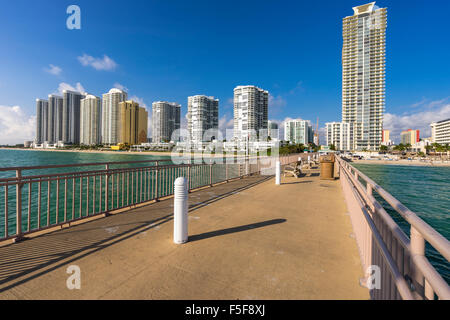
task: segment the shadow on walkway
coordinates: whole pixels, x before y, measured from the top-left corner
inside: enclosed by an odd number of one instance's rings
[[[189,242],[193,242],[210,238],[229,234],[241,232],[251,230],[268,226],[283,223],[287,221],[286,219],[275,219],[257,223],[242,226],[219,230],[191,236],[189,238]]]
[[[161,201],[96,220],[26,240],[21,242],[0,247],[0,293],[46,274],[62,266],[80,259],[98,251],[157,227],[172,220],[173,216],[173,198]],[[189,211],[192,212],[200,208],[250,188],[271,178],[270,176],[252,176],[247,178],[233,181],[193,192],[189,196]]]

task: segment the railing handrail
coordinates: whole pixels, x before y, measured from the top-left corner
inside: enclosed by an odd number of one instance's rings
[[[337,157],[338,164],[345,174],[355,190],[363,197],[368,200],[367,205],[371,207],[376,212],[381,213],[380,217],[385,220],[385,223],[389,226],[392,219],[388,216],[384,215],[385,211],[376,199],[370,194],[374,190],[386,201],[392,206],[395,211],[399,214],[410,224],[411,230],[411,234],[408,243],[407,249],[411,257],[411,261],[420,273],[413,276],[419,278],[421,273],[424,280],[424,296],[430,299],[434,291],[440,299],[450,299],[450,288],[447,283],[437,271],[430,263],[425,255],[425,240],[431,244],[443,257],[449,261],[450,249],[450,242],[444,237],[394,197],[356,168],[340,157]],[[397,233],[391,233],[396,237],[400,236],[400,243],[404,243],[403,236],[403,232]],[[367,183],[366,189],[358,179],[360,178]],[[429,291],[431,286],[433,291]]]
[[[391,205],[394,210],[398,213],[412,226],[418,230],[427,241],[441,254],[450,262],[450,241],[448,240],[423,220],[415,213],[409,209],[393,196],[355,167],[350,165],[355,172],[367,183],[385,200]],[[344,160],[338,157],[339,161],[344,161]]]

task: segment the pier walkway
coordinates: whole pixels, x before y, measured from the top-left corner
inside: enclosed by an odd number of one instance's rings
[[[340,182],[319,180],[317,172],[298,179],[283,177],[281,186],[275,186],[273,178],[258,175],[199,190],[190,194],[189,228],[190,242],[184,245],[176,245],[172,242],[173,232],[173,199],[170,198],[75,226],[39,236],[14,244],[0,247],[0,299],[369,299],[369,291],[358,284],[363,272]],[[81,290],[69,290],[65,284],[69,276],[66,271],[71,264],[81,268]]]

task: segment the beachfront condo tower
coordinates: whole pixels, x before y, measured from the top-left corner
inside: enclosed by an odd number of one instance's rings
[[[35,143],[37,144],[41,144],[48,140],[48,102],[47,100],[40,99],[36,99],[36,134]]]
[[[387,13],[386,8],[379,8],[372,2],[367,4],[359,6],[353,8],[354,15],[343,18],[343,40],[342,63],[343,67],[342,110],[342,121],[346,123],[352,123],[354,127],[352,142],[352,150],[375,150],[379,148],[382,139],[383,119],[385,104],[385,45]]]
[[[432,143],[436,143],[445,145],[446,144],[450,144],[450,117],[449,119],[443,120],[430,124],[431,128],[432,138],[431,136]]]
[[[87,95],[84,99],[80,100],[80,144],[87,145],[96,145],[101,143],[101,99],[93,95]]]
[[[405,145],[407,144],[414,145],[420,141],[420,131],[418,130],[407,129],[409,130],[402,131],[401,134],[401,143]]]
[[[180,129],[180,123],[181,105],[174,103],[162,101],[152,103],[152,142],[154,143],[175,141],[179,141],[179,135],[173,136],[174,131]]]
[[[120,139],[120,111],[119,106],[120,102],[127,101],[127,93],[124,91],[116,88],[112,88],[107,94],[103,94],[102,109],[102,144],[114,145],[118,143]]]
[[[285,124],[284,140],[292,144],[299,144],[308,145],[309,143],[313,143],[314,135],[311,122],[308,120],[295,119],[297,120],[291,120],[285,121],[284,126]]]
[[[47,142],[52,143],[56,143],[62,140],[62,118],[63,102],[63,98],[59,96],[53,94],[48,96],[48,115],[47,119],[48,127]]]
[[[120,140],[119,142],[124,144],[135,145],[143,143],[147,143],[148,139],[147,137],[148,125],[148,113],[146,109],[142,107],[140,107],[138,103],[130,100],[130,101],[121,102],[119,105],[120,109],[121,128],[120,131]]]
[[[201,95],[197,95],[188,97],[188,109],[187,118],[189,135],[192,142],[196,143],[201,142],[207,142],[218,138],[218,118],[219,100],[212,97]]]
[[[63,93],[62,125],[62,135],[61,139],[64,143],[69,144],[80,144],[80,104],[81,100],[85,97],[85,94],[68,90],[64,90]]]
[[[239,86],[234,89],[234,132],[233,130],[234,139],[239,141],[254,140],[258,138],[261,130],[267,135],[268,115],[269,92],[254,86]]]
[[[279,138],[279,127],[278,123],[269,120],[268,123],[268,138],[269,136],[271,140],[278,140]]]
[[[352,150],[352,139],[351,141],[353,123],[337,122],[326,123],[326,145],[329,146],[334,145],[337,150],[344,151],[348,151]]]

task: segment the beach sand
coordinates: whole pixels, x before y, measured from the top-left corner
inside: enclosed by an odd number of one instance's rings
[[[419,166],[440,167],[450,167],[450,162],[432,161],[430,164],[430,161],[408,160],[389,161],[383,160],[378,160],[375,159],[371,160],[352,160],[352,163],[359,164],[368,164],[389,165]]]

